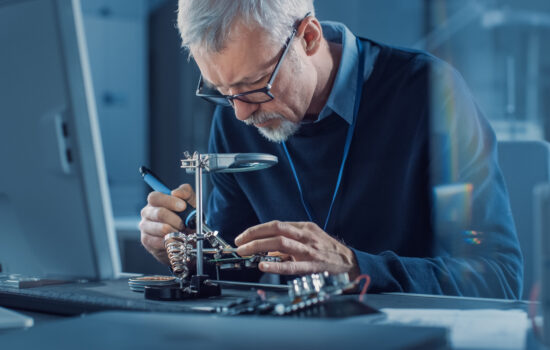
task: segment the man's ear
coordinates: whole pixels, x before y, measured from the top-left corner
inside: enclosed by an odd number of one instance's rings
[[[309,56],[314,55],[318,50],[323,37],[322,28],[318,20],[314,16],[310,16],[304,19],[298,28],[297,36],[301,37],[301,42],[303,46],[305,53]]]

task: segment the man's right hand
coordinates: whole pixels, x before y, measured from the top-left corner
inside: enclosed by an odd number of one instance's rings
[[[164,235],[174,232],[184,232],[186,229],[182,220],[175,212],[183,212],[186,208],[188,203],[195,207],[195,194],[192,188],[189,184],[183,184],[168,195],[155,191],[149,194],[147,200],[148,204],[141,210],[141,220],[139,226],[141,233],[141,241],[143,245],[156,259],[165,264],[169,264],[169,262],[164,245]]]

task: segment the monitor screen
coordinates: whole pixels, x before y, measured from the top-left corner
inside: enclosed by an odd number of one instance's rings
[[[98,123],[96,114],[79,2],[75,0],[32,0],[22,1],[0,0],[0,159],[2,163],[0,174],[0,262],[2,273],[69,278],[104,279],[116,277],[121,269],[114,227]]]

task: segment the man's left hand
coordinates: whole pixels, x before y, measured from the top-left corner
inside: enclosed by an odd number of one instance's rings
[[[238,246],[237,253],[242,256],[248,256],[263,252],[279,252],[288,256],[288,261],[276,262],[261,262],[258,267],[263,272],[280,274],[299,275],[327,271],[331,273],[342,273],[347,272],[353,281],[359,274],[359,268],[354,254],[352,250],[325,232],[317,224],[310,222],[289,222],[273,221],[249,228],[236,238],[234,243]]]

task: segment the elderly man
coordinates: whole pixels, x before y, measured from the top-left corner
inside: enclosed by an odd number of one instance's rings
[[[184,47],[188,48],[201,72],[197,95],[219,105],[215,112],[209,143],[210,153],[262,152],[279,156],[279,165],[260,172],[212,175],[213,187],[208,207],[208,223],[226,238],[234,238],[240,255],[277,251],[287,256],[284,262],[260,263],[261,272],[289,275],[328,271],[334,273],[347,272],[352,279],[360,274],[371,275],[371,292],[399,291],[425,293],[516,298],[521,294],[522,261],[503,179],[496,161],[495,136],[475,105],[463,81],[455,71],[443,62],[425,53],[395,48],[354,36],[344,25],[332,22],[321,23],[315,18],[312,0],[179,0],[178,23]],[[186,207],[185,200],[194,205],[194,194],[190,185],[182,185],[169,196],[156,192],[150,193],[140,224],[143,245],[160,261],[167,262],[162,239],[166,233],[185,230],[177,214]],[[464,183],[464,198],[471,199],[471,218],[453,228],[443,225],[445,232],[437,232],[433,219],[437,201],[433,195],[435,186]]]

